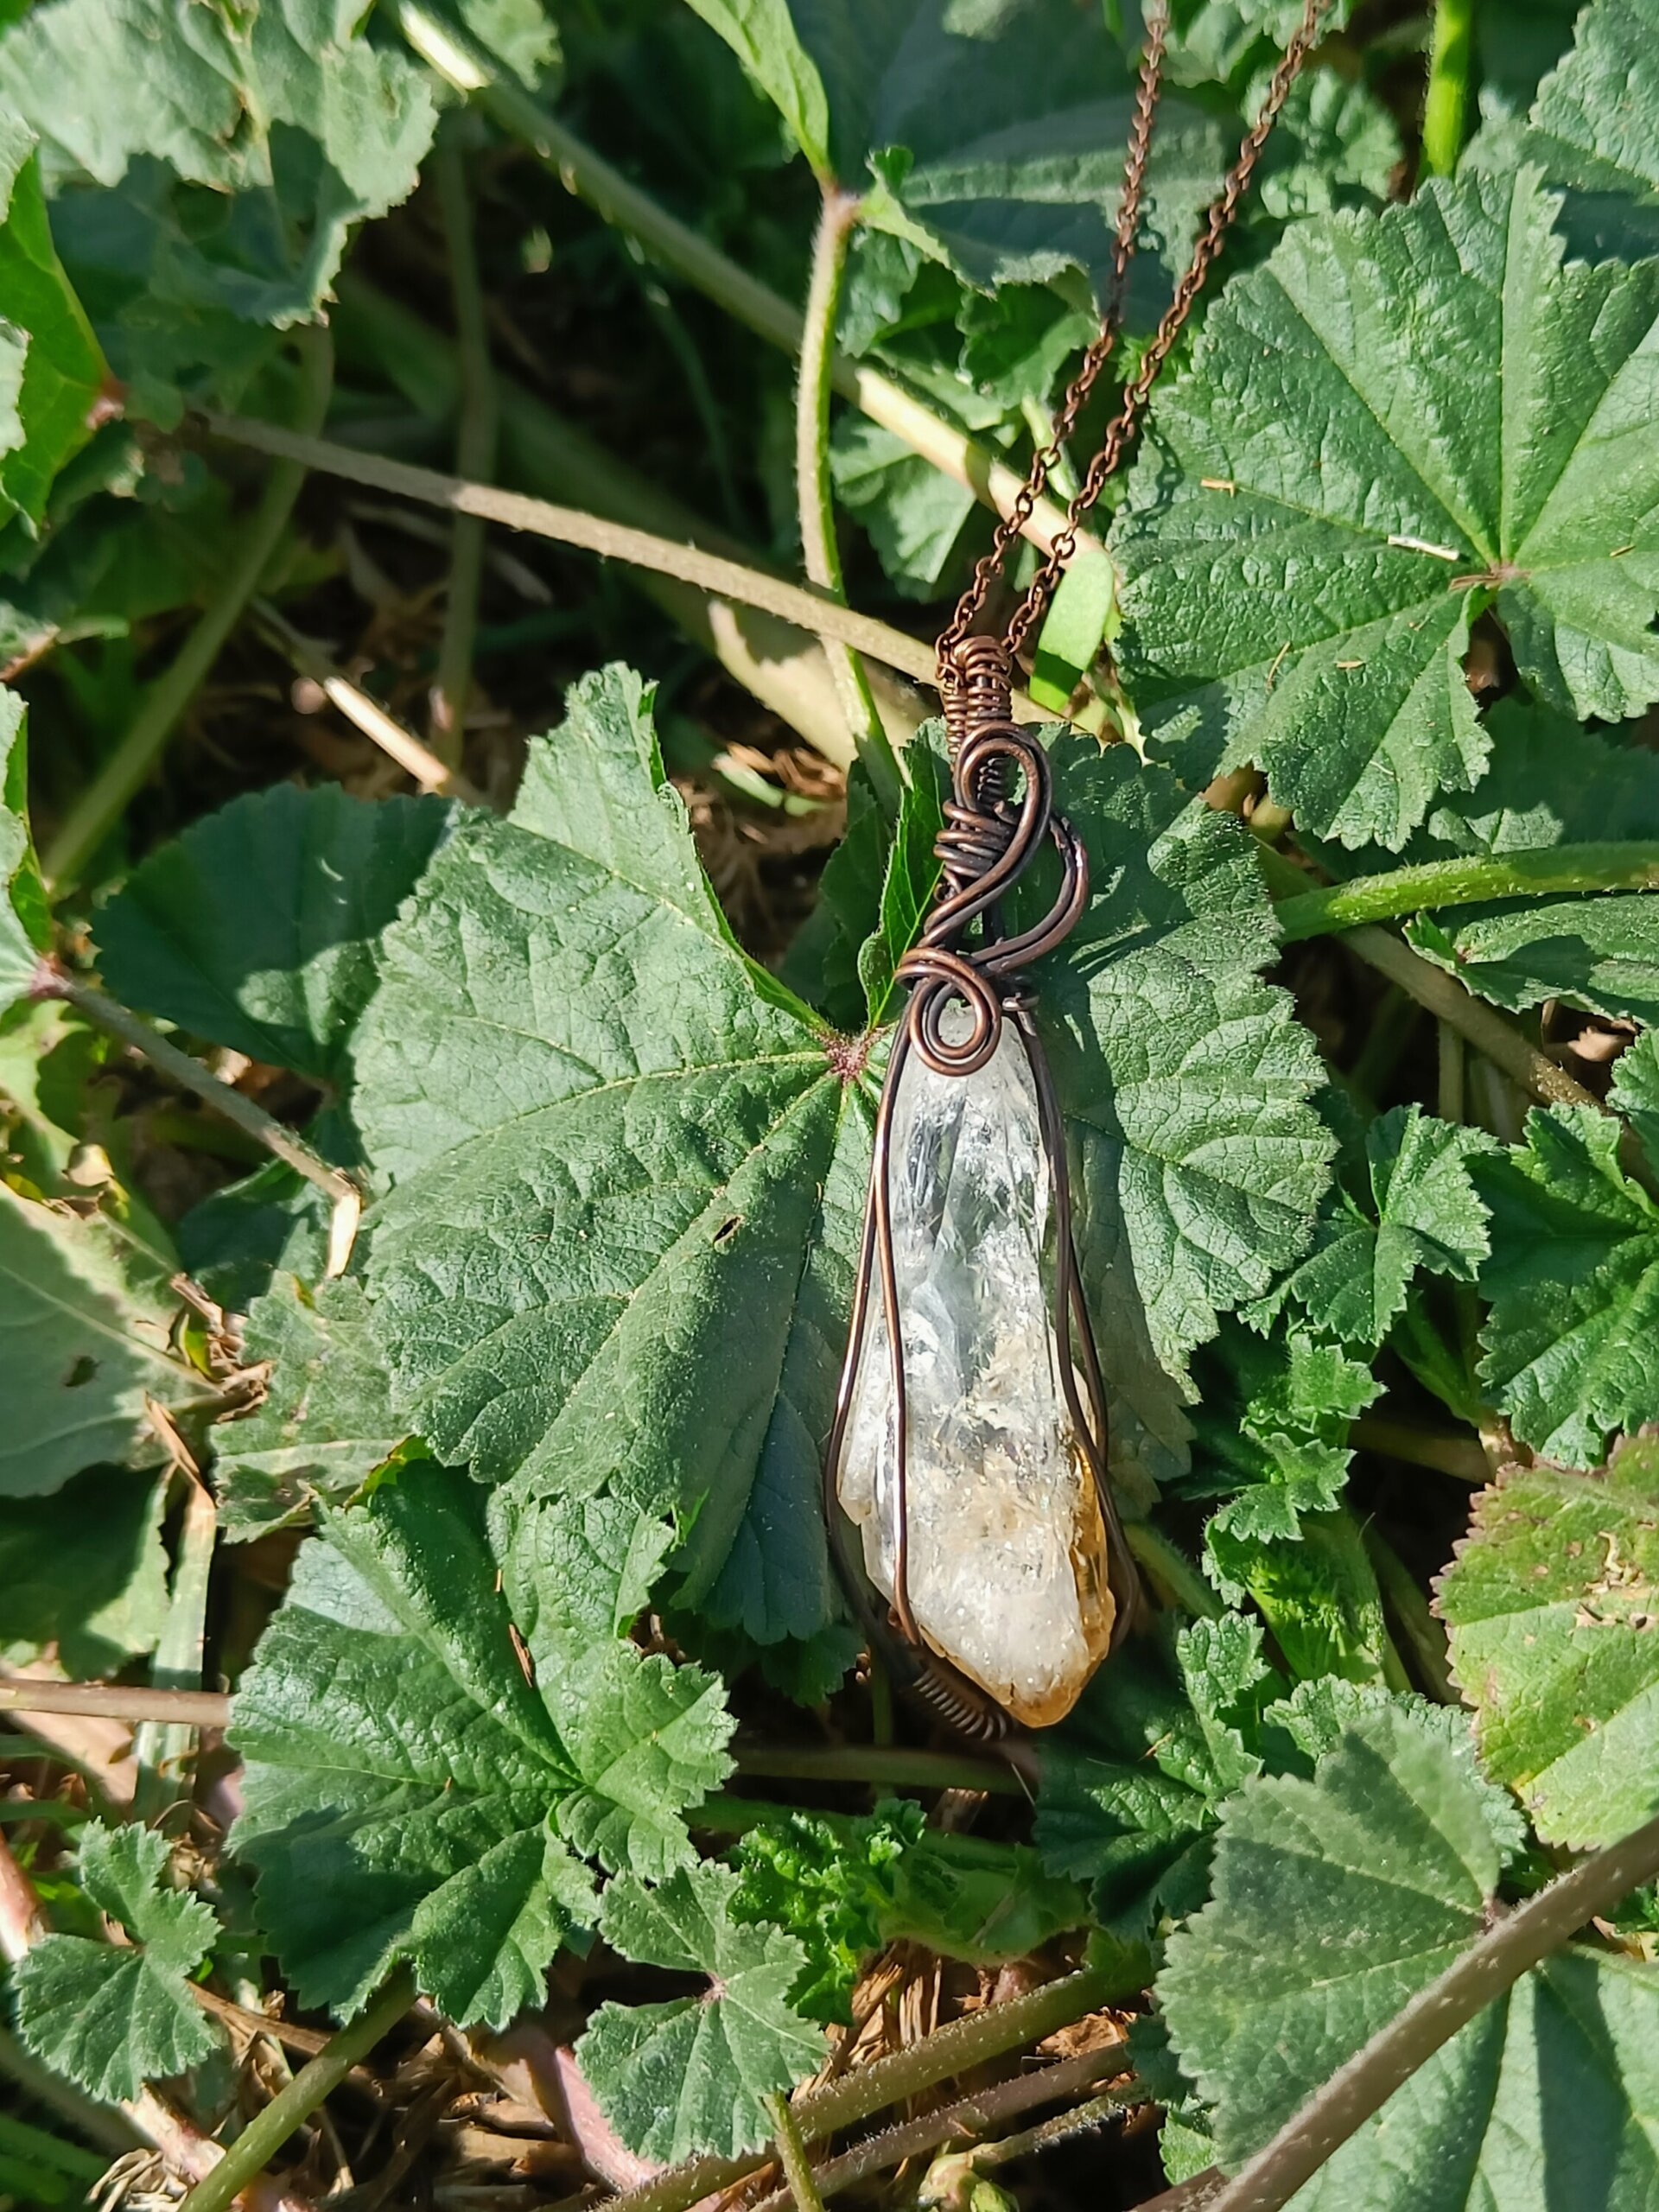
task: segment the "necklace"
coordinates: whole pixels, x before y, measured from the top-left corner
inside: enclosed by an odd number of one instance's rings
[[[1088,903],[1088,859],[1071,825],[1054,809],[1045,747],[1011,720],[1012,671],[1075,551],[1078,529],[1133,440],[1155,381],[1217,256],[1277,117],[1316,37],[1328,0],[1308,0],[1250,132],[1211,207],[1188,265],[1043,564],[1000,638],[974,628],[1117,340],[1138,231],[1168,29],[1168,0],[1151,0],[1103,317],[1023,485],[938,642],[938,677],[950,751],[952,788],[938,844],[940,887],[919,939],[897,970],[911,990],[884,1079],[846,1359],[825,1459],[826,1511],[843,1579],[871,1636],[899,1662],[899,1680],[961,1733],[988,1737],[1060,1720],[1133,1620],[1141,1595],[1107,1478],[1105,1390],[1072,1241],[1065,1134],[1025,972],[1063,942]],[[1004,902],[1046,844],[1059,855],[1061,888],[1045,917],[1009,934]]]

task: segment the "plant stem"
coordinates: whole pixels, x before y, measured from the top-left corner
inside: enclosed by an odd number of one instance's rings
[[[1466,1109],[1465,1040],[1451,1025],[1443,1020],[1437,1022],[1437,1111],[1442,1119],[1458,1125],[1465,1121]]]
[[[1563,1946],[1593,1918],[1610,1911],[1629,1892],[1659,1875],[1659,1819],[1655,1819],[1557,1879],[1491,1929],[1332,2075],[1231,2182],[1206,2201],[1211,2212],[1278,2212],[1341,2145],[1455,2033],[1510,1987],[1521,1975]]]
[[[842,1780],[898,1788],[963,1789],[1006,1795],[1023,1795],[1020,1786],[1003,1764],[948,1753],[867,1745],[836,1745],[816,1750],[771,1745],[747,1747],[740,1745],[734,1748],[737,1770],[741,1775],[779,1779]]]
[[[188,2193],[178,2212],[225,2212],[235,2198],[262,2173],[285,2141],[322,2104],[351,2070],[406,2013],[415,1999],[414,1980],[407,1968],[399,1968],[364,2014],[332,2037],[328,2044],[247,2126],[212,2171]]]
[[[207,1611],[212,1565],[217,1540],[217,1513],[213,1494],[199,1477],[188,1473],[179,1551],[167,1615],[151,1667],[152,1683],[158,1688],[183,1688],[188,1682],[200,1690],[203,1669]],[[147,1720],[134,1733],[133,1753],[138,1767],[134,1798],[134,1817],[153,1825],[179,1796],[176,1781],[169,1777],[196,1748],[199,1732],[188,1722]]]
[[[887,2130],[816,2169],[819,2212],[823,2200],[868,2179],[906,2159],[935,2149],[956,2139],[985,2133],[1036,2106],[1068,2097],[1127,2069],[1127,2053],[1120,2050],[1095,2050],[1034,2070]],[[1146,2090],[1131,2083],[1090,2101],[1084,2120],[1070,2112],[1027,2134],[1048,2140],[1098,2124],[1108,2113],[1147,2099]],[[749,2212],[787,2212],[791,2193],[784,2190],[761,2198]],[[965,2153],[963,2163],[971,2168],[991,2160],[999,2145],[988,2144],[982,2153]]]
[[[362,1194],[344,1173],[327,1165],[300,1138],[142,1020],[93,987],[69,976],[53,962],[43,960],[30,995],[35,1000],[58,1000],[73,1006],[95,1025],[143,1055],[154,1066],[194,1095],[327,1195],[334,1202],[326,1274],[330,1278],[342,1273],[349,1258],[362,1207]]]
[[[1449,175],[1455,170],[1465,142],[1473,40],[1475,0],[1436,0],[1428,83],[1426,95],[1422,137],[1422,167],[1428,175]]]
[[[50,888],[71,888],[150,770],[207,675],[269,565],[289,524],[305,477],[304,463],[286,456],[270,471],[257,505],[242,530],[229,566],[174,660],[151,686],[125,736],[62,822],[42,857],[42,873]],[[300,429],[307,434],[321,429],[333,384],[333,350],[326,331],[318,326],[297,334],[301,361]]]
[[[844,605],[846,599],[830,485],[829,452],[833,341],[849,243],[858,216],[858,199],[832,184],[826,186],[814,239],[797,380],[795,461],[797,505],[805,571],[809,581]],[[853,743],[868,760],[873,775],[880,777],[878,794],[890,810],[897,807],[899,779],[861,663],[849,646],[826,638],[824,645]]]
[[[810,2144],[994,2059],[1045,2039],[1112,2000],[1116,1981],[1108,1968],[1094,1967],[1075,1973],[1023,1996],[952,2022],[921,2040],[798,2097],[791,2108],[802,2140]],[[768,2162],[767,2152],[734,2158],[702,2157],[680,2165],[609,2202],[606,2212],[684,2212],[711,2193],[727,2189]]]
[[[448,14],[425,0],[390,0],[391,12],[409,43],[439,75],[480,105],[502,129],[535,154],[568,190],[593,207],[604,221],[635,238],[664,264],[702,291],[756,334],[791,355],[801,350],[804,319],[787,300],[765,286],[632,184],[518,85],[498,75],[493,62]],[[1001,515],[1009,512],[1021,487],[1021,478],[891,378],[837,354],[830,365],[832,385],[865,414]],[[1034,508],[1025,535],[1046,552],[1066,524],[1063,510],[1044,499]]]
[[[246,418],[208,415],[206,425],[217,438],[301,463],[310,469],[585,550],[695,585],[700,590],[780,616],[791,623],[846,642],[921,681],[931,682],[934,657],[920,641],[873,618],[848,610],[818,592],[785,582],[752,567],[582,512],[377,455]]]
[[[426,746],[359,686],[350,681],[318,644],[302,634],[268,601],[256,601],[252,610],[256,625],[300,672],[315,682],[338,711],[426,791],[481,807],[487,802],[460,769],[451,766],[434,750]]]
[[[230,1722],[231,1700],[225,1694],[89,1683],[68,1683],[0,1676],[0,1712],[76,1714],[133,1722],[161,1721],[184,1726],[224,1729]]]
[[[1364,1541],[1384,1604],[1416,1663],[1419,1679],[1439,1702],[1453,1706],[1460,1701],[1448,1668],[1446,1632],[1431,1613],[1426,1596],[1411,1573],[1373,1522],[1364,1529]]]
[[[1299,893],[1279,901],[1274,918],[1287,944],[1347,930],[1359,924],[1402,917],[1426,909],[1546,893],[1659,888],[1659,844],[1648,841],[1583,843],[1507,853],[1497,857],[1459,859],[1427,863]]]
[[[1539,1103],[1586,1104],[1607,1111],[1602,1102],[1526,1039],[1498,1014],[1478,1001],[1452,976],[1423,959],[1389,931],[1368,925],[1344,931],[1341,941],[1350,950],[1449,1024]]]
[[[457,338],[460,389],[455,457],[456,473],[466,479],[486,480],[495,474],[499,416],[474,238],[474,220],[457,127],[459,118],[451,117],[439,132],[434,175],[450,267]],[[443,625],[431,698],[430,728],[434,749],[447,767],[456,769],[461,762],[486,539],[485,524],[477,517],[458,514],[453,525]]]
[[[796,2212],[823,2212],[823,2202],[813,2174],[807,2151],[786,2096],[774,2094],[763,2101],[773,2128],[773,2142],[788,2184],[780,2200],[786,2206],[791,2202]]]
[[[1366,1414],[1355,1421],[1349,1432],[1351,1444],[1483,1487],[1491,1478],[1485,1455],[1477,1438],[1452,1432],[1435,1432],[1382,1416]]]
[[[1224,1609],[1218,1598],[1188,1557],[1152,1523],[1143,1521],[1127,1521],[1124,1525],[1125,1541],[1164,1605],[1172,1605],[1198,1618],[1219,1618]]]

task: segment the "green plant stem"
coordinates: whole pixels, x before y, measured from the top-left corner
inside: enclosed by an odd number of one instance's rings
[[[1450,1024],[1442,1020],[1437,1022],[1437,1110],[1441,1119],[1459,1125],[1465,1121],[1466,1109],[1465,1046],[1462,1038]]]
[[[962,1789],[1014,1796],[1023,1794],[1018,1783],[1001,1764],[947,1753],[867,1745],[852,1745],[798,1750],[776,1745],[746,1747],[739,1744],[734,1753],[740,1775],[775,1779],[852,1781],[893,1788]]]
[[[765,2100],[766,2108],[773,2127],[773,2142],[788,2184],[784,2202],[793,2204],[794,2212],[823,2212],[823,2201],[816,2183],[805,2145],[786,2096],[774,2094]]]
[[[1498,1922],[1333,2075],[1238,2175],[1205,2201],[1210,2212],[1278,2212],[1346,2140],[1453,2035],[1531,1968],[1559,1949],[1595,1917],[1611,1911],[1630,1891],[1659,1876],[1659,1818],[1582,1862]]]
[[[247,418],[208,415],[206,424],[216,438],[297,462],[306,468],[585,550],[692,584],[700,590],[780,616],[795,625],[848,643],[923,682],[931,682],[933,655],[921,642],[876,620],[846,608],[817,591],[791,584],[745,564],[571,508],[396,461]]]
[[[1461,1433],[1433,1431],[1383,1416],[1366,1414],[1355,1421],[1349,1432],[1351,1445],[1482,1486],[1491,1478],[1484,1452],[1477,1439]]]
[[[1123,1526],[1127,1546],[1162,1603],[1183,1610],[1196,1618],[1219,1618],[1224,1607],[1192,1560],[1153,1524],[1144,1521],[1128,1521]]]
[[[10,1712],[71,1714],[140,1723],[154,1720],[197,1727],[224,1728],[229,1725],[231,1700],[223,1694],[86,1683],[73,1683],[0,1676],[0,1713]]]
[[[532,152],[571,194],[583,200],[606,222],[638,239],[655,257],[769,343],[792,355],[800,352],[804,321],[798,310],[652,200],[514,82],[499,76],[492,60],[446,11],[429,0],[390,0],[390,11],[410,46],[442,78],[480,105],[502,129]],[[868,416],[1002,515],[1009,512],[1021,487],[1020,477],[890,378],[836,353],[830,364],[832,385]],[[1046,551],[1066,524],[1064,512],[1045,499],[1035,505],[1025,535]]]
[[[1375,925],[1367,925],[1344,931],[1340,942],[1459,1033],[1540,1103],[1588,1104],[1605,1112],[1604,1103],[1512,1027],[1500,1014],[1475,998],[1457,979],[1420,957],[1399,938]]]
[[[460,385],[455,453],[456,473],[463,478],[486,480],[495,474],[499,415],[475,244],[474,218],[458,132],[459,118],[451,117],[440,130],[435,159],[436,194],[449,262],[458,345]],[[451,770],[461,765],[486,535],[482,518],[462,514],[453,522],[443,625],[431,698],[430,730],[433,749]]]
[[[1459,1700],[1448,1668],[1446,1632],[1431,1613],[1426,1595],[1396,1552],[1372,1523],[1364,1528],[1364,1541],[1384,1604],[1409,1649],[1421,1682],[1439,1702],[1455,1706]]]
[[[306,473],[304,463],[289,457],[280,458],[269,473],[257,505],[241,531],[230,563],[175,658],[149,689],[124,737],[70,810],[42,856],[42,871],[48,887],[60,891],[72,887],[152,768],[257,588],[289,524]],[[300,332],[301,392],[297,417],[301,433],[318,431],[325,419],[333,383],[333,351],[327,332],[320,327]]]
[[[334,2035],[325,2048],[250,2123],[226,2151],[223,2158],[185,2197],[179,2212],[223,2212],[264,2170],[289,2137],[322,2104],[351,2070],[408,2012],[415,1999],[414,1979],[406,1968],[400,1968],[362,2015]]]
[[[1121,2048],[1093,2050],[1034,2070],[888,2129],[816,2169],[814,2177],[823,2200],[866,2181],[902,2162],[958,2139],[988,2133],[1035,2106],[1071,2096],[1127,2068],[1127,2053]],[[1147,2099],[1146,2090],[1133,2083],[1091,2101],[1084,2120],[1069,2112],[1027,2133],[1039,2149],[1045,2142],[1096,2125],[1109,2113]],[[790,2192],[780,2190],[760,2199],[749,2212],[788,2212]],[[988,2145],[982,2152],[964,2152],[963,2164],[969,2168],[987,2161],[998,2145]]]
[[[116,1001],[44,960],[29,995],[36,1000],[58,1000],[73,1007],[94,1025],[143,1054],[155,1067],[197,1096],[326,1194],[334,1202],[327,1271],[331,1277],[342,1272],[349,1255],[362,1205],[361,1193],[350,1178],[324,1161],[296,1135]]]
[[[1427,863],[1309,890],[1304,880],[1296,895],[1282,898],[1275,908],[1275,920],[1287,944],[1348,930],[1357,925],[1406,916],[1421,910],[1548,893],[1659,888],[1659,845],[1649,841],[1584,843],[1510,852],[1494,858],[1459,859]]]
[[[144,2140],[137,2130],[121,2113],[95,2101],[35,2059],[5,2026],[0,2024],[0,2073],[32,2101],[55,2113],[65,2124],[73,2127],[101,2150],[100,2169]]]
[[[1027,1994],[952,2022],[927,2037],[798,2096],[791,2107],[803,2142],[810,2144],[1000,2056],[1039,2042],[1112,2000],[1117,1986],[1110,1970],[1095,1967],[1067,1976]],[[715,2191],[725,2190],[767,2163],[766,2152],[736,2158],[700,2158],[671,2170],[607,2202],[607,2212],[683,2212]]]
[[[850,238],[857,221],[859,201],[832,183],[826,186],[814,239],[797,379],[795,433],[796,494],[804,563],[808,580],[840,603],[846,601],[830,483],[829,456],[833,340]],[[861,662],[850,646],[826,637],[824,645],[853,743],[864,756],[883,803],[891,810],[898,805],[899,779]]]
[[[63,2175],[89,2185],[101,2178],[109,2163],[106,2158],[5,2113],[0,2112],[0,2152],[30,2164],[40,2171]]]
[[[1465,137],[1473,43],[1475,0],[1436,0],[1422,136],[1422,166],[1427,175],[1449,175],[1456,169]]]
[[[200,1688],[205,1649],[207,1614],[212,1566],[217,1541],[217,1516],[213,1493],[199,1478],[188,1474],[180,1541],[167,1614],[151,1666],[151,1681],[157,1688]],[[180,1796],[176,1769],[195,1751],[199,1731],[191,1722],[148,1720],[134,1733],[133,1753],[138,1767],[133,1810],[136,1818],[153,1825]]]

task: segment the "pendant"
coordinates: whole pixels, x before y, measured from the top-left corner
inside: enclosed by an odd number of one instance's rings
[[[902,1658],[912,1687],[963,1732],[988,1735],[1062,1719],[1128,1624],[1136,1586],[1106,1484],[1104,1392],[1071,1243],[1065,1132],[1020,971],[1060,943],[1087,902],[1087,861],[1070,825],[1052,811],[1047,754],[1007,717],[1005,688],[960,735],[940,851],[942,889],[920,940],[898,972],[912,988],[883,1085],[849,1343],[826,1460],[826,1503],[844,1575],[869,1627]],[[999,902],[1046,842],[1060,852],[1062,890],[1048,916],[1015,937],[1002,934]]]

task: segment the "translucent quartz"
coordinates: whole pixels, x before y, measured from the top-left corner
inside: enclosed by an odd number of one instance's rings
[[[906,1377],[909,1600],[925,1641],[1028,1726],[1048,1726],[1069,1711],[1109,1644],[1114,1614],[1101,1505],[1060,1383],[1047,1260],[1053,1196],[1033,1079],[1021,1040],[1008,1023],[988,1065],[969,1077],[939,1077],[912,1051],[902,1064],[892,1118],[889,1180],[892,1234]],[[837,1479],[841,1505],[861,1532],[867,1571],[878,1590],[892,1599],[896,1529],[896,1421],[887,1328],[878,1277],[874,1277]]]

